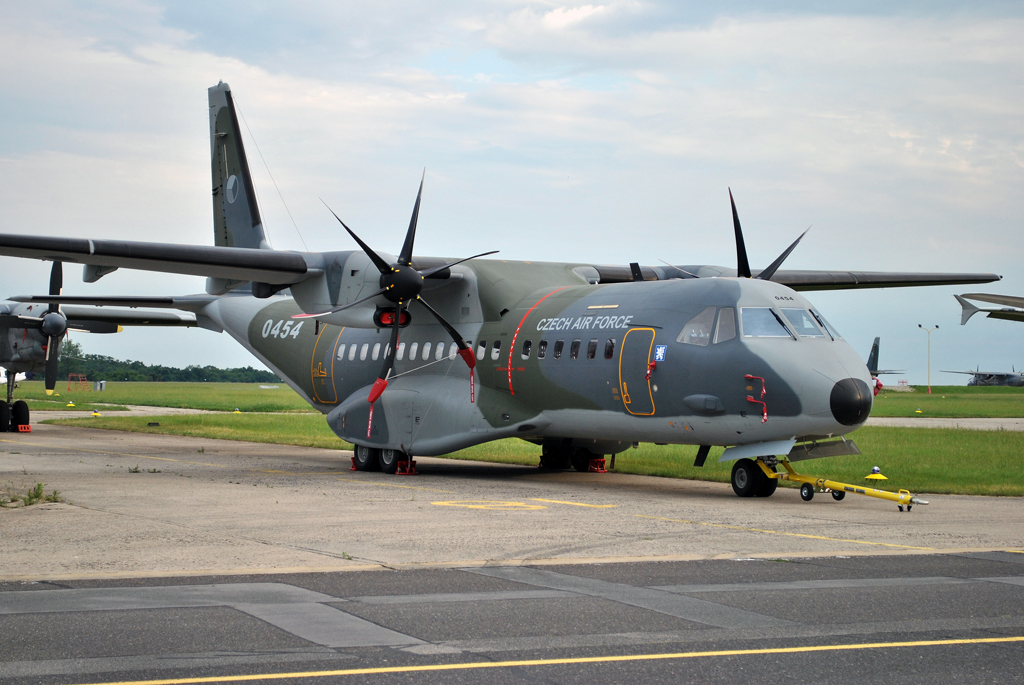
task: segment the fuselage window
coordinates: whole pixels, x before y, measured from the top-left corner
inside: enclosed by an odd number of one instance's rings
[[[818,322],[829,334],[834,339],[842,339],[842,337],[828,321],[818,312],[812,309],[810,310],[812,314]]]
[[[523,344],[521,354],[521,358],[524,360],[528,360],[530,357],[532,349],[532,340],[526,340]]]
[[[372,349],[371,358],[375,361],[379,359],[379,355],[381,347],[381,343],[378,342],[374,344]]]
[[[458,352],[458,346],[456,342],[452,342],[449,351],[449,358],[454,359]],[[472,349],[472,342],[467,340],[467,345]]]
[[[733,308],[722,308],[719,314],[719,319],[714,342],[718,343],[733,339],[736,334],[735,313]]]
[[[492,345],[491,354],[491,360],[498,360],[500,355],[501,341],[499,340],[495,340]]]
[[[386,343],[384,348],[384,352],[383,353],[385,358],[387,358],[390,354],[390,343]]]
[[[814,322],[812,318],[808,312],[801,308],[782,308],[783,314],[798,335],[804,337],[824,337],[824,333],[821,330]]]
[[[349,347],[348,361],[353,361],[357,353],[357,344],[351,344]]]
[[[359,355],[360,361],[365,361],[367,357],[369,347],[368,343],[365,343],[361,346]]]
[[[435,360],[441,360],[444,355],[445,345],[444,341],[439,341],[436,346]]]
[[[336,358],[340,361],[344,359],[345,350],[347,345],[343,343],[338,346]]]
[[[606,341],[604,349],[604,359],[612,359],[614,356],[616,341],[615,339],[610,339]]]
[[[741,311],[742,324],[744,337],[792,337],[773,309],[766,307],[743,307]]]
[[[398,360],[402,360],[404,358],[404,354],[406,346],[406,343],[400,342],[397,348],[397,356],[396,354]]]
[[[598,345],[598,339],[592,339],[588,342],[587,353],[587,359],[593,359],[596,357]]]
[[[409,351],[409,357],[410,361],[414,361],[416,359],[419,343],[414,341],[410,346]]]
[[[570,359],[574,360],[578,358],[579,353],[581,345],[581,339],[576,339],[572,341],[570,349]]]
[[[546,357],[546,353],[548,345],[548,341],[542,339],[538,344],[537,358],[542,359]]]
[[[430,342],[426,342],[423,346],[422,353],[422,357],[421,357],[423,361],[428,361],[432,344]]]
[[[682,330],[677,338],[677,342],[701,346],[706,346],[710,343],[716,308],[712,306],[706,308],[686,323]]]
[[[478,360],[483,360],[486,353],[487,344],[485,340],[481,340],[478,345],[477,350],[476,356]]]
[[[553,356],[556,360],[561,358],[564,346],[564,340],[556,340],[554,347]]]

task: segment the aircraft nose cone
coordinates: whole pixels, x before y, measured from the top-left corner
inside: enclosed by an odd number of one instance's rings
[[[862,380],[853,378],[846,378],[836,383],[831,391],[830,405],[833,416],[842,425],[851,426],[863,423],[869,416],[873,401],[872,392],[868,385]]]

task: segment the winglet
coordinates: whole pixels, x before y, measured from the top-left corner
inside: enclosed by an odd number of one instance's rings
[[[961,325],[965,325],[972,316],[982,310],[969,302],[959,295],[953,295],[962,307]]]

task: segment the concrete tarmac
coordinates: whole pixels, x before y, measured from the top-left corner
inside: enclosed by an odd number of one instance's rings
[[[348,471],[348,454],[339,451],[37,425],[30,434],[5,434],[0,441],[0,484],[21,493],[39,481],[68,501],[0,510],[0,682],[95,683],[193,678],[192,682],[231,682],[265,673],[277,682],[674,682],[928,682],[1019,682],[1024,680],[1024,557],[1020,522],[1024,504],[1017,498],[929,496],[931,504],[900,514],[890,502],[850,496],[840,503],[821,495],[804,503],[795,489],[781,488],[769,499],[739,499],[728,485],[615,474],[548,473],[537,468],[418,458],[421,476],[406,477]]]

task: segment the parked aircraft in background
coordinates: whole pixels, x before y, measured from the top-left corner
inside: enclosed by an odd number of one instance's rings
[[[196,326],[194,315],[163,311],[149,312],[119,309],[102,309],[91,306],[63,305],[59,303],[20,302],[28,298],[13,298],[16,302],[0,303],[0,365],[7,371],[5,378],[7,389],[6,401],[0,400],[0,433],[29,425],[30,415],[27,403],[13,400],[16,381],[26,373],[43,374],[47,393],[51,394],[56,384],[60,349],[66,332],[115,333],[120,331],[122,326],[142,325],[149,326]],[[62,263],[54,260],[50,277],[50,296],[60,296],[63,279]]]
[[[941,371],[945,373],[965,374],[971,376],[967,383],[968,386],[999,386],[1024,387],[1024,373],[1013,372],[980,372],[980,369],[975,371]]]
[[[833,440],[861,426],[872,409],[871,377],[863,361],[800,291],[991,282],[1000,278],[993,273],[885,273],[779,269],[799,239],[763,271],[750,269],[735,203],[731,203],[738,267],[702,265],[655,266],[414,257],[414,246],[423,190],[422,180],[405,239],[397,255],[376,251],[345,226],[360,249],[323,252],[282,252],[268,248],[229,87],[222,83],[209,89],[215,246],[201,246],[0,234],[0,255],[82,262],[89,281],[121,268],[207,276],[207,294],[184,297],[29,298],[31,302],[168,307],[194,312],[198,326],[230,334],[321,412],[336,435],[355,444],[355,467],[393,472],[412,455],[438,455],[493,440],[516,436],[541,446],[543,467],[588,469],[596,457],[622,451],[638,441],[697,445],[700,466],[713,445],[729,446],[721,460],[734,460],[732,487],[739,496],[768,496],[775,490],[777,456],[850,454],[852,442]]]
[[[953,295],[962,306],[962,313],[961,324],[965,325],[974,314],[981,312],[987,313],[989,318],[1002,319],[1016,321],[1024,321],[1024,297],[1019,297],[977,293]],[[1001,307],[979,307],[967,301],[969,299],[1001,305]]]
[[[898,374],[905,373],[905,370],[878,370],[879,349],[880,337],[875,337],[868,357],[867,364],[868,371],[872,379],[874,386],[874,393],[876,396],[883,387],[881,381],[877,378],[879,375]]]

